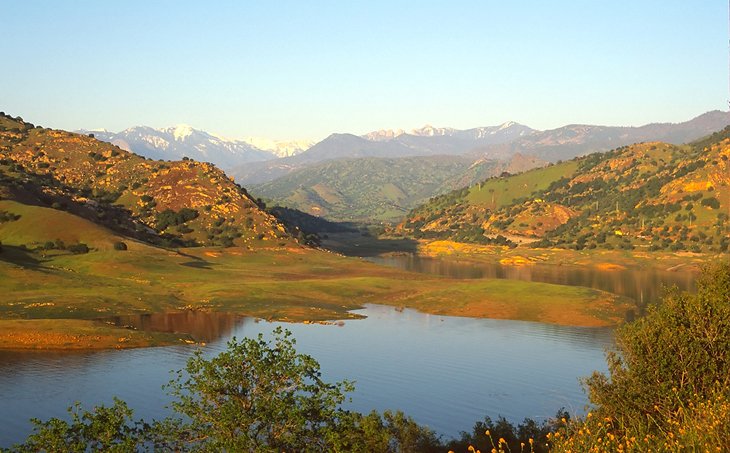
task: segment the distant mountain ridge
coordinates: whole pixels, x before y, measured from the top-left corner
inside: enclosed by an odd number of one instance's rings
[[[157,129],[145,126],[132,127],[117,133],[101,130],[79,130],[80,133],[93,134],[95,138],[114,144],[127,151],[131,151],[148,158],[166,160],[179,160],[185,157],[200,161],[213,163],[223,169],[251,162],[270,160],[280,157],[294,155],[311,146],[311,142],[303,141],[279,141],[252,137],[246,140],[227,139],[192,127],[188,125],[181,124],[172,127]]]
[[[511,155],[517,153],[534,156],[551,162],[568,159],[594,152],[606,151],[618,147],[646,141],[661,141],[673,144],[683,144],[711,134],[730,124],[730,112],[715,110],[703,114],[685,122],[675,123],[653,123],[636,127],[604,126],[574,124],[555,129],[535,132],[505,144],[478,148],[471,151],[472,155]]]
[[[393,129],[373,131],[362,136],[364,138],[374,141],[384,141],[396,139],[403,135],[408,135],[422,137],[429,137],[446,136],[451,137],[455,136],[470,137],[474,139],[479,139],[499,135],[496,139],[497,142],[507,141],[514,136],[515,133],[520,136],[529,134],[538,131],[512,121],[509,121],[497,126],[480,127],[462,130],[447,127],[443,128],[435,127],[428,124],[418,129],[414,129],[408,132],[402,129],[391,130]],[[505,134],[500,134],[500,131],[510,130]]]
[[[407,132],[400,129],[374,131],[361,136],[350,134],[333,134],[297,155],[269,161],[250,162],[231,168],[230,173],[239,182],[245,184],[263,184],[302,168],[329,160],[378,157],[391,158],[444,155],[506,160],[517,154],[532,156],[545,161],[553,162],[644,141],[659,140],[674,144],[685,143],[710,134],[730,124],[730,112],[711,111],[685,122],[677,123],[653,123],[637,127],[582,125],[570,125],[546,131],[539,131],[518,123],[510,121],[497,126],[481,127],[463,130],[433,127],[429,125]]]
[[[462,155],[476,147],[508,143],[520,137],[534,133],[532,128],[513,122],[509,122],[498,126],[459,130],[448,128],[436,128],[429,126],[406,133],[401,134],[396,131],[376,131],[362,136],[338,133],[331,135],[300,154],[275,161],[247,163],[231,170],[231,174],[239,181],[245,184],[262,184],[307,166],[331,160],[359,158],[396,158],[439,155],[452,156]]]

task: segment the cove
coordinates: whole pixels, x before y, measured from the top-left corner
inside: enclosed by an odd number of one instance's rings
[[[372,305],[356,312],[368,318],[347,321],[341,326],[334,325],[269,323],[227,314],[192,312],[119,319],[121,323],[160,330],[193,331],[208,341],[203,353],[213,355],[222,351],[230,337],[254,337],[260,333],[267,335],[279,324],[293,332],[299,352],[310,354],[320,362],[324,378],[329,381],[354,380],[356,389],[347,407],[362,412],[390,409],[401,410],[444,436],[456,436],[462,430],[470,430],[474,422],[488,415],[494,418],[500,414],[517,423],[526,417],[542,420],[563,407],[574,413],[582,413],[587,401],[577,379],[596,370],[605,370],[604,350],[612,344],[612,330],[605,328],[578,328],[527,322],[438,316],[384,306]],[[76,353],[0,352],[0,446],[8,446],[25,438],[31,431],[30,418],[66,417],[66,407],[79,400],[86,409],[99,404],[110,404],[114,395],[122,399],[135,411],[135,418],[160,418],[169,414],[164,408],[170,401],[160,387],[171,379],[170,371],[181,369],[196,346],[181,345],[171,347]]]
[[[425,257],[414,254],[368,257],[367,260],[382,265],[398,268],[406,271],[430,274],[461,279],[476,279],[491,278],[530,281],[572,286],[580,286],[598,289],[627,297],[634,300],[640,313],[645,309],[648,304],[656,302],[660,299],[665,288],[674,286],[684,291],[695,291],[696,274],[682,272],[677,272],[655,269],[629,269],[607,270],[588,267],[536,264],[524,266],[511,266],[498,263],[464,261],[446,258]]]

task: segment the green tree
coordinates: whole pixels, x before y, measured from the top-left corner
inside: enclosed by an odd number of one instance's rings
[[[619,329],[616,336],[617,351],[608,354],[609,376],[596,372],[586,382],[590,399],[595,406],[592,416],[570,426],[555,438],[556,451],[589,451],[600,444],[603,451],[614,451],[620,443],[630,451],[679,451],[685,448],[689,451],[714,451],[730,444],[730,262],[725,261],[706,269],[699,280],[697,294],[680,293],[676,290],[670,291],[660,304],[651,308],[646,316]]]
[[[127,244],[124,242],[120,241],[116,241],[113,245],[114,250],[120,251],[124,251],[128,249]]]
[[[346,392],[352,390],[352,384],[348,382],[329,384],[322,381],[319,365],[311,356],[297,353],[294,348],[295,342],[290,332],[276,328],[272,342],[267,342],[261,334],[257,339],[232,340],[228,344],[228,349],[213,359],[207,361],[199,351],[189,360],[185,369],[168,386],[176,400],[171,407],[191,421],[180,426],[188,437],[183,439],[207,450],[218,451],[331,451],[330,441],[336,443],[339,422],[349,418],[349,414],[340,408]]]
[[[271,342],[259,335],[257,339],[231,340],[226,351],[211,359],[205,359],[198,350],[167,387],[175,400],[172,405],[178,416],[155,422],[133,421],[132,412],[124,402],[115,399],[113,407],[100,406],[89,412],[82,412],[78,404],[70,409],[71,422],[54,418],[45,422],[34,420],[35,430],[22,445],[16,445],[12,451],[25,452],[47,451],[51,452],[124,451],[149,450],[153,451],[318,452],[325,451],[340,452],[363,451],[378,453],[425,453],[443,451],[444,446],[434,433],[400,412],[371,413],[367,415],[344,410],[341,406],[353,385],[346,381],[330,384],[322,381],[319,365],[311,356],[297,353],[291,332],[276,328]]]
[[[37,452],[41,451],[78,453],[93,452],[124,452],[135,451],[142,445],[145,426],[143,422],[132,423],[132,411],[125,403],[115,398],[113,406],[109,407],[103,406],[95,407],[92,412],[83,411],[78,403],[69,409],[71,418],[70,422],[55,418],[45,422],[35,419],[31,420],[34,425],[34,433],[29,436],[24,444],[15,446],[13,450],[19,452]]]

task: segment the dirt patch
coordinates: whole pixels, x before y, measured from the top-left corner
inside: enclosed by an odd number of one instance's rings
[[[625,270],[628,269],[624,266],[618,264],[612,263],[598,263],[594,266],[598,269],[607,271],[620,270]]]

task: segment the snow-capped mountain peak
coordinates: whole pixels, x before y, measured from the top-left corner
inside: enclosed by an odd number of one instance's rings
[[[310,148],[315,142],[307,140],[275,140],[267,138],[257,137],[245,137],[243,141],[259,149],[271,152],[272,153],[279,157],[286,157],[298,154]]]
[[[389,129],[387,130],[381,130],[373,131],[367,134],[363,135],[363,138],[373,141],[386,141],[398,137],[406,132],[402,129],[397,129],[395,130]]]
[[[411,135],[422,136],[448,136],[453,135],[456,129],[450,128],[441,128],[435,127],[429,124],[427,124],[419,129],[415,129],[409,132]]]
[[[192,126],[185,124],[179,124],[173,127],[161,131],[171,133],[176,141],[182,141],[193,134],[194,130]]]
[[[180,124],[172,127],[157,129],[144,126],[131,127],[118,133],[97,131],[93,132],[97,139],[109,142],[119,146],[123,149],[128,150],[149,158],[167,160],[178,160],[185,157],[200,161],[209,161],[224,169],[249,162],[275,159],[277,156],[273,153],[259,148],[241,140],[225,140],[203,131],[195,129],[191,125]]]

